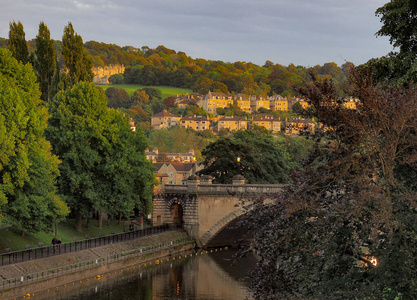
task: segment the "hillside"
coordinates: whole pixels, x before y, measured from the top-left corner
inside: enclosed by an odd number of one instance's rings
[[[113,44],[109,44],[92,41],[87,41],[84,46],[95,66],[104,66],[112,64],[120,64],[126,67],[122,80],[126,84],[137,84],[147,86],[169,86],[190,89],[196,92],[204,94],[209,91],[228,92],[262,95],[279,94],[283,96],[292,96],[296,94],[294,86],[305,81],[310,81],[309,72],[310,68],[293,64],[286,66],[268,61],[262,66],[257,65],[250,62],[228,62],[207,60],[202,58],[192,58],[183,52],[169,49],[162,45],[152,49],[146,46],[139,49],[131,46],[121,47]],[[322,66],[317,65],[312,68],[317,75],[324,78],[332,78],[338,87],[343,87],[346,81],[346,64],[340,67],[336,63],[330,62]],[[36,46],[34,39],[28,42],[29,51],[33,51]],[[0,37],[0,47],[7,47],[7,39]],[[62,46],[61,41],[54,41],[58,54]],[[57,60],[62,63],[62,58]]]

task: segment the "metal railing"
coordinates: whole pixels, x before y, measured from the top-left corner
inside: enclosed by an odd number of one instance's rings
[[[143,237],[160,233],[173,229],[166,225],[162,225],[138,230],[136,230],[99,237],[64,243],[55,246],[51,245],[4,253],[0,254],[0,266],[2,266],[31,260],[40,258],[44,258],[61,254],[74,252],[112,244],[136,239]]]
[[[38,272],[30,274],[27,274],[7,279],[0,282],[0,290],[17,286],[18,285],[27,284],[36,281],[74,272],[107,264],[134,256],[140,255],[183,244],[194,242],[191,238],[187,237],[183,238],[180,238],[175,241],[153,245],[145,246],[118,254],[116,254],[109,256],[76,263],[71,265],[62,266]]]

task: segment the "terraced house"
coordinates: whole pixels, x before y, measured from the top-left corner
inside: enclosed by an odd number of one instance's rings
[[[223,93],[217,92],[211,92],[209,91],[200,101],[200,107],[210,114],[217,115],[217,108],[227,108],[228,106],[233,104],[233,99],[231,95],[227,95]]]
[[[151,117],[151,126],[156,129],[166,129],[179,124],[180,117],[168,112],[167,110],[163,110],[163,111],[156,114]]]
[[[206,118],[208,117],[204,116],[195,115],[193,116],[186,116],[181,118],[180,121],[180,126],[184,128],[191,128],[197,131],[202,131],[211,129],[210,128],[210,121]]]
[[[262,96],[251,96],[250,98],[251,112],[257,112],[260,108],[264,108],[268,110],[270,110],[270,102],[269,98],[266,98]]]
[[[223,130],[233,131],[242,130],[247,130],[248,128],[248,122],[245,118],[237,116],[220,116],[218,120],[217,129],[218,131]]]
[[[251,102],[249,96],[246,95],[241,93],[237,93],[233,98],[234,102],[234,106],[235,105],[238,107],[243,111],[249,113],[251,113]]]
[[[263,115],[264,116],[259,116],[253,119],[252,124],[266,129],[275,133],[280,132],[281,130],[282,123],[281,119],[278,118],[273,116]]]
[[[305,119],[300,117],[296,118],[291,118],[287,120],[286,119],[285,134],[290,135],[297,135],[301,133],[302,132],[314,132],[316,124],[313,120],[309,119]]]

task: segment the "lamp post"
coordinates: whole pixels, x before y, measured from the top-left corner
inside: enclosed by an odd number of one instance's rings
[[[239,156],[238,155],[237,160],[238,173],[240,176],[241,171],[240,160],[241,162],[241,157]]]

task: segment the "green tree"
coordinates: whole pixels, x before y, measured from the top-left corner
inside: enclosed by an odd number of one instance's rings
[[[14,58],[21,62],[25,65],[27,63],[29,58],[27,42],[26,43],[24,28],[20,21],[17,23],[14,21],[9,23],[10,27],[9,36],[8,48],[11,52]]]
[[[67,75],[71,84],[75,84],[81,81],[92,82],[94,76],[92,72],[92,62],[89,56],[84,53],[84,49],[82,37],[77,34],[74,30],[71,21],[67,24],[69,25],[64,28],[64,33],[62,39],[62,53],[65,66],[64,67],[67,71]]]
[[[34,66],[37,76],[40,87],[41,95],[41,99],[47,102],[52,83],[53,78],[56,71],[56,59],[55,50],[53,42],[50,38],[50,32],[46,25],[42,21],[39,26],[39,31],[36,40],[35,61]]]
[[[368,60],[367,65],[372,67],[374,70],[373,80],[395,85],[405,85],[412,81],[417,83],[417,62],[416,58],[417,48],[417,23],[416,19],[417,13],[417,4],[411,0],[392,0],[376,10],[376,15],[380,17],[383,24],[381,28],[376,34],[379,36],[389,36],[390,42],[398,52],[393,51],[385,56],[375,59]]]
[[[104,92],[90,83],[83,82],[75,85],[70,89],[59,92],[52,101],[50,109],[52,115],[47,133],[56,153],[62,160],[60,167],[59,190],[76,216],[76,229],[81,231],[82,218],[87,216],[92,212],[105,212],[112,215],[119,214],[125,217],[133,213],[132,208],[136,205],[140,206],[144,215],[150,207],[150,197],[153,184],[153,173],[150,165],[145,159],[144,150],[146,146],[145,139],[142,133],[135,133],[130,130],[128,119],[123,117],[122,112],[113,110],[106,107],[107,102]]]
[[[132,105],[132,100],[125,89],[121,88],[111,87],[107,89],[106,89],[105,93],[107,97],[108,101],[108,102],[107,106],[111,108],[130,108]]]
[[[44,132],[47,126],[48,113],[41,101],[35,74],[32,68],[29,64],[24,65],[16,61],[8,50],[0,49],[0,103],[0,175],[2,184],[0,188],[0,222],[4,219],[23,231],[38,231],[51,229],[53,222],[61,219],[68,213],[68,209],[57,194],[55,185],[56,179],[59,174],[58,169],[59,159],[51,153],[51,147],[44,137]]]
[[[231,137],[223,137],[207,146],[202,152],[205,168],[199,172],[202,175],[211,175],[217,183],[231,183],[234,176],[241,173],[249,183],[287,183],[289,180],[289,172],[295,166],[286,150],[275,142],[272,136],[254,131],[249,130],[237,132]],[[237,157],[241,158],[240,164],[237,161]]]
[[[109,80],[110,84],[123,84],[124,82],[124,78],[123,74],[115,74],[111,76],[110,76],[108,80]]]

